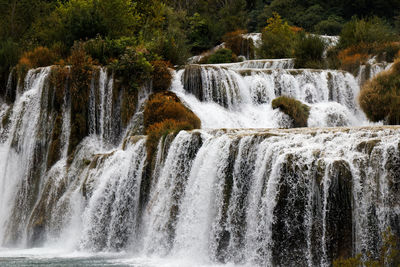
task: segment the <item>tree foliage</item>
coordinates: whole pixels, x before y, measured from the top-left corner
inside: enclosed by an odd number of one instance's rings
[[[272,17],[267,20],[267,26],[263,29],[262,36],[262,44],[259,50],[260,57],[269,58],[288,58],[293,57],[294,51],[295,32],[294,32],[286,21],[284,21],[278,13],[274,13]]]

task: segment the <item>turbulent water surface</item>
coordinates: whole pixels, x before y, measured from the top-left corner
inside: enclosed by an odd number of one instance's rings
[[[96,69],[88,95],[87,135],[73,151],[69,151],[71,139],[71,97],[67,87],[59,113],[54,111],[54,97],[49,79],[53,67],[31,70],[16,89],[15,100],[6,102],[0,99],[0,244],[0,265],[13,266],[43,264],[62,266],[75,265],[102,266],[194,266],[227,265],[328,266],[337,257],[350,257],[358,253],[378,255],[383,233],[390,228],[395,235],[400,236],[400,127],[371,125],[356,103],[361,84],[347,72],[328,70],[293,70],[293,59],[248,61],[234,64],[208,65],[190,65],[174,73],[172,89],[202,120],[202,129],[170,135],[160,140],[151,165],[141,124],[143,115],[142,104],[149,92],[141,89],[134,116],[125,129],[120,119],[122,97],[115,90],[113,75],[105,69]],[[292,96],[311,107],[308,128],[289,129],[292,123],[288,116],[271,108],[271,100],[282,95]],[[58,130],[58,160],[52,161],[53,135]]]

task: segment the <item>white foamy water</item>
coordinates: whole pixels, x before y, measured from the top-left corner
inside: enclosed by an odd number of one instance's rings
[[[31,70],[12,105],[1,104],[0,120],[11,106],[10,122],[0,130],[0,264],[34,266],[38,264],[105,266],[113,265],[132,266],[289,266],[329,266],[338,256],[372,252],[376,257],[382,243],[383,233],[390,227],[395,235],[399,236],[400,201],[396,186],[400,181],[400,127],[383,126],[353,127],[360,125],[370,125],[356,103],[359,87],[354,77],[346,72],[325,70],[295,70],[282,67],[290,60],[267,60],[223,65],[191,66],[174,74],[172,89],[201,119],[203,129],[162,137],[154,154],[149,156],[145,136],[129,136],[129,132],[136,132],[141,115],[139,111],[124,130],[121,125],[120,112],[121,95],[114,91],[113,76],[105,69],[95,69],[89,93],[87,116],[88,133],[73,150],[69,152],[72,117],[70,92],[68,86],[59,111],[53,110],[49,78],[51,67]],[[271,109],[271,101],[279,95],[292,96],[311,107],[308,125],[317,128],[277,129],[291,126],[290,118],[279,111]],[[59,126],[59,156],[51,165],[48,159],[57,118],[63,121]],[[142,104],[148,94],[145,90],[137,102]]]
[[[311,114],[309,126],[316,127],[354,126],[371,125],[368,121],[358,105],[357,100],[360,88],[353,76],[347,72],[327,70],[298,70],[284,69],[280,66],[276,68],[264,69],[260,64],[260,69],[241,69],[239,63],[234,64],[204,65],[195,65],[175,73],[172,89],[184,102],[201,119],[203,128],[273,128],[290,127],[289,119],[278,110],[273,110],[271,105],[272,99],[283,95],[292,97],[303,102],[311,107]],[[247,65],[258,64],[256,61]],[[276,61],[281,63],[286,61]]]

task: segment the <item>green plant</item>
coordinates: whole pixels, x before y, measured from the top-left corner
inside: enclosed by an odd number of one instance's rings
[[[333,35],[339,35],[343,27],[344,20],[342,18],[335,16],[329,16],[328,19],[320,21],[319,23],[314,26],[314,30],[318,33],[320,34]]]
[[[206,63],[211,64],[226,63],[237,62],[238,60],[236,55],[229,49],[224,48],[217,50],[217,51],[209,56]]]
[[[352,20],[345,24],[341,32],[340,37],[339,48],[345,48],[363,43],[367,44],[378,43],[382,43],[391,42],[399,39],[390,26],[381,19],[377,17],[374,17],[366,19],[359,19],[353,16]]]
[[[11,70],[11,68],[17,64],[20,52],[20,49],[17,43],[14,42],[10,39],[6,39],[4,40],[0,40],[0,95],[2,90],[2,89],[6,87],[6,85],[9,73]]]
[[[323,54],[326,46],[323,40],[319,36],[313,35],[308,35],[301,31],[299,38],[296,42],[294,51],[295,61],[295,68],[323,68],[324,64],[323,59]]]
[[[134,48],[132,47],[127,47],[124,54],[121,55],[118,60],[114,61],[111,65],[112,69],[115,71],[115,75],[119,78],[124,86],[129,86],[130,90],[137,90],[147,80],[151,79],[151,74],[153,70],[152,66],[148,60],[151,56],[147,50],[139,47]]]
[[[71,54],[67,61],[70,65],[70,83],[71,105],[71,128],[70,141],[68,150],[68,154],[71,154],[82,139],[87,136],[89,131],[87,122],[88,114],[89,92],[94,67],[92,58],[88,55],[86,53],[81,43],[76,43],[72,49]]]
[[[373,79],[367,82],[362,89],[359,98],[360,106],[370,120],[375,122],[383,120],[388,124],[393,125],[400,124],[400,60],[397,60],[389,71],[383,72]]]
[[[295,32],[291,28],[288,23],[283,21],[279,14],[274,13],[272,17],[267,20],[267,26],[263,29],[262,34],[262,44],[258,52],[259,55],[264,58],[288,58],[293,57],[294,51],[293,46],[296,36]]]
[[[174,10],[169,7],[164,7],[162,11],[164,16],[165,16],[165,20],[163,21],[162,30],[153,31],[152,36],[152,40],[149,44],[149,50],[154,53],[159,55],[165,60],[170,62],[174,65],[184,65],[189,57],[190,55],[190,46],[188,43],[188,36],[189,32],[185,30],[185,26],[188,22],[187,14],[183,11],[178,10]]]
[[[109,39],[108,37],[104,38],[99,35],[97,37],[84,42],[83,46],[87,54],[91,56],[93,59],[98,61],[101,65],[106,65],[112,62],[116,59],[120,57],[125,52],[126,48],[137,44],[137,40],[132,37],[124,37],[117,39]]]
[[[361,254],[359,254],[354,257],[346,259],[341,258],[333,260],[333,267],[360,267],[364,266],[369,267],[392,266],[400,266],[400,259],[399,238],[393,234],[389,226],[382,234],[382,244],[378,258],[372,258],[371,253],[367,253],[366,258],[363,259]]]
[[[278,108],[283,112],[289,116],[291,119],[292,117],[294,127],[307,127],[307,123],[309,115],[310,109],[310,107],[295,99],[290,97],[284,96],[279,96],[281,97],[276,98],[272,101],[272,105],[273,109],[277,109]]]

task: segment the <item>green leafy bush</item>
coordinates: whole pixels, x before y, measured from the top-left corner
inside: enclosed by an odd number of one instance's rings
[[[207,62],[209,64],[228,63],[237,62],[238,60],[236,55],[229,49],[224,48],[218,50],[213,54],[208,57]]]
[[[263,58],[289,58],[293,57],[294,50],[293,48],[296,36],[295,32],[291,28],[288,23],[283,21],[279,14],[275,13],[272,17],[267,20],[268,25],[263,29],[262,34],[262,44],[259,50],[258,54]]]
[[[137,27],[138,18],[134,15],[133,5],[127,0],[72,0],[70,1],[60,1],[57,8],[49,15],[37,21],[34,27],[35,37],[42,43],[49,45],[57,41],[61,41],[70,47],[78,40],[84,40],[94,38],[98,35],[111,38],[118,38],[131,35],[131,31]]]
[[[277,109],[278,108],[283,112],[293,119],[294,128],[295,127],[307,127],[307,123],[309,115],[310,109],[310,107],[295,99],[290,97],[285,96],[281,96],[277,98],[276,98],[272,101],[272,105],[273,109]]]
[[[314,26],[314,29],[317,33],[321,34],[332,35],[339,35],[343,28],[343,25],[344,21],[342,18],[335,16],[329,16],[328,19],[320,21],[319,23]]]
[[[18,61],[20,53],[20,49],[17,43],[13,42],[10,38],[5,40],[0,40],[0,91],[1,93],[2,89],[6,87],[6,85],[9,73],[10,72],[12,67],[16,65]]]
[[[302,32],[296,42],[294,50],[295,62],[295,68],[323,68],[324,66],[323,54],[326,46],[323,40],[319,36],[313,35],[308,35]]]
[[[390,26],[381,19],[377,17],[374,17],[366,19],[359,19],[353,16],[352,20],[345,24],[340,35],[339,47],[345,48],[363,43],[366,44],[391,42],[399,39],[398,38]]]
[[[367,254],[365,259],[363,259],[361,254],[359,254],[354,257],[346,259],[341,258],[333,260],[333,267],[358,267],[365,266],[369,267],[388,266],[400,266],[400,258],[399,237],[392,233],[390,227],[383,232],[382,243],[383,243],[377,258],[372,257],[370,253]]]
[[[106,65],[110,63],[121,56],[125,51],[127,47],[133,46],[137,44],[137,40],[132,37],[124,37],[117,39],[104,38],[99,35],[97,37],[84,42],[83,46],[87,54],[91,56],[93,59],[98,61],[101,65]]]
[[[147,80],[151,79],[151,74],[153,70],[152,66],[148,60],[151,56],[148,51],[144,49],[128,47],[123,55],[122,54],[118,60],[114,61],[111,65],[112,68],[115,72],[116,77],[121,80],[122,84],[129,86],[130,90],[137,90]]]
[[[215,42],[210,22],[206,18],[202,16],[198,13],[194,13],[194,15],[189,18],[189,24],[190,30],[188,36],[189,42],[191,45],[191,51],[195,54],[200,53],[209,49],[215,45]]]
[[[174,65],[181,65],[185,64],[187,59],[190,55],[190,46],[188,43],[188,35],[186,30],[184,30],[185,26],[188,22],[187,16],[185,12],[172,10],[171,8],[165,7],[163,10],[163,12],[165,19],[162,26],[163,30],[155,32],[153,32],[152,40],[149,44],[149,50],[156,54],[160,55],[163,59],[170,62]]]
[[[400,60],[397,60],[389,71],[384,72],[380,74],[375,78],[367,82],[362,89],[359,98],[360,106],[371,121],[376,122],[383,120],[388,124],[392,125],[396,125],[400,124]]]

